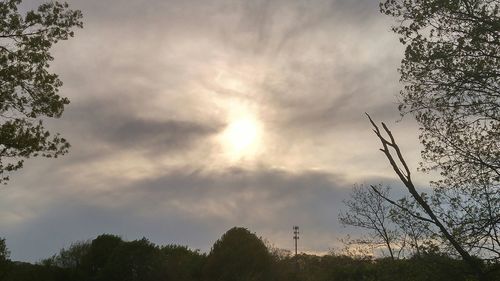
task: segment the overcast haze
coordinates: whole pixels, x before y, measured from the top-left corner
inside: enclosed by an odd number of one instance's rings
[[[83,12],[84,28],[76,32],[76,36],[55,46],[52,68],[65,83],[60,92],[71,100],[62,117],[46,123],[72,142],[70,153],[58,159],[30,159],[20,172],[12,174],[10,183],[0,190],[0,237],[5,237],[13,260],[36,261],[54,254],[72,242],[94,238],[97,234],[112,233],[129,240],[145,237],[158,244],[181,244],[207,251],[215,240],[233,225],[246,227],[281,248],[292,249],[292,225],[301,226],[300,251],[326,253],[346,232],[337,221],[338,214],[354,183],[395,183],[394,178],[364,115],[367,111],[377,120],[387,122],[393,129],[413,168],[419,160],[417,130],[410,117],[401,120],[397,108],[397,93],[401,87],[397,70],[403,51],[395,35],[390,32],[391,20],[378,12],[378,0],[343,0],[327,1],[285,0],[263,1],[204,0],[172,1],[160,0],[114,1],[69,1],[70,6]],[[26,6],[33,7],[42,2],[25,1]]]

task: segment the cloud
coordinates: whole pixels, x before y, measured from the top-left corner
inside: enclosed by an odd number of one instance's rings
[[[168,172],[164,175],[123,185],[116,185],[105,193],[81,193],[76,197],[70,192],[51,195],[50,203],[29,218],[4,228],[7,232],[7,240],[13,248],[21,247],[16,241],[25,241],[25,250],[13,252],[13,258],[34,260],[48,255],[48,251],[54,251],[70,241],[89,238],[103,232],[111,232],[133,238],[137,235],[144,235],[159,243],[180,243],[187,244],[207,250],[210,245],[206,239],[214,241],[231,226],[238,225],[245,226],[266,236],[294,224],[309,225],[313,234],[314,225],[324,225],[331,230],[336,225],[335,210],[339,205],[339,201],[348,191],[346,184],[339,176],[320,172],[291,173],[281,170],[245,170],[237,168],[221,172],[195,169],[190,171],[186,169]],[[194,228],[203,228],[202,232],[190,232]],[[285,241],[275,240],[278,245],[286,245]],[[33,233],[37,233],[36,240],[33,240]],[[194,241],[188,241],[185,237],[191,237]]]
[[[101,99],[79,104],[76,108],[74,106],[65,118],[65,122],[70,123],[74,126],[79,127],[79,131],[85,130],[87,136],[92,138],[95,142],[103,142],[117,150],[137,149],[146,150],[148,155],[152,157],[159,151],[171,153],[181,153],[186,150],[189,150],[194,143],[201,141],[221,131],[222,129],[222,124],[216,124],[194,120],[178,120],[174,119],[168,114],[154,118],[146,118],[137,116],[135,111],[129,108],[117,106],[111,106],[111,101]]]
[[[236,167],[223,171],[187,167],[166,172],[162,175],[132,182],[106,183],[114,186],[105,190],[86,190],[76,194],[71,190],[80,188],[67,184],[64,191],[56,193],[33,206],[38,211],[20,220],[3,226],[6,237],[15,259],[34,261],[50,255],[74,241],[90,239],[102,233],[112,233],[120,235],[127,239],[135,239],[144,236],[159,244],[184,244],[207,251],[215,240],[232,226],[244,226],[270,240],[276,247],[289,248],[290,229],[291,225],[299,225],[303,230],[301,245],[302,251],[323,252],[337,244],[342,231],[337,221],[338,211],[343,208],[342,200],[347,199],[352,184],[341,175],[320,171],[289,172],[285,170],[262,168],[250,170]],[[50,185],[61,181],[55,179],[55,183],[44,183],[36,189],[21,186],[17,187],[21,195],[15,201],[31,201],[31,197],[43,196],[45,190],[50,190]],[[15,207],[17,214],[29,212],[30,206]],[[383,178],[370,178],[367,183],[388,182]],[[2,205],[9,206],[6,200]]]
[[[61,42],[54,49],[53,71],[65,82],[60,94],[70,97],[71,103],[60,120],[50,120],[46,124],[70,140],[72,147],[69,154],[56,160],[30,159],[23,170],[15,174],[7,189],[0,191],[0,235],[6,237],[14,259],[33,261],[48,256],[72,241],[91,238],[105,232],[120,234],[129,239],[147,236],[157,243],[179,243],[206,250],[225,231],[235,225],[248,227],[280,247],[286,248],[292,245],[290,227],[299,224],[304,234],[300,244],[304,250],[325,251],[334,244],[343,231],[337,222],[337,214],[353,183],[377,181],[394,182],[363,112],[369,112],[376,120],[387,121],[399,119],[395,98],[399,88],[397,68],[403,50],[389,30],[390,21],[378,13],[377,2],[371,0],[267,1],[199,0],[173,1],[74,1],[69,4],[84,11],[85,25],[72,40]],[[249,114],[262,124],[262,148],[252,161],[231,162],[224,158],[224,146],[216,139],[229,123],[241,114]],[[418,163],[418,150],[415,125],[406,121],[393,127],[410,163]]]

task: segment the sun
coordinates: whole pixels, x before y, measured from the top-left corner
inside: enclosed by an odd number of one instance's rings
[[[224,131],[222,139],[225,147],[228,153],[233,159],[246,158],[253,156],[258,149],[261,130],[259,122],[250,116],[244,116],[231,121]]]

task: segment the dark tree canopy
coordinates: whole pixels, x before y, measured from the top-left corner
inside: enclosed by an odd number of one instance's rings
[[[0,238],[0,263],[6,261],[9,257],[10,253],[6,245],[5,239],[4,238]]]
[[[69,146],[68,142],[57,134],[51,134],[44,126],[42,120],[47,117],[56,118],[61,116],[65,105],[69,103],[68,99],[59,95],[58,91],[62,84],[57,75],[49,72],[48,68],[53,58],[50,52],[51,46],[61,40],[66,40],[74,35],[72,29],[76,27],[82,27],[82,12],[69,9],[68,4],[53,1],[40,5],[35,11],[30,11],[23,15],[19,13],[18,6],[22,0],[5,0],[0,2],[0,68],[0,182],[8,181],[8,173],[21,168],[23,163],[23,159],[35,156],[56,157],[67,152]]]
[[[172,245],[168,245],[160,248],[161,258],[166,265],[166,280],[179,281],[190,281],[201,280],[202,276],[202,269],[206,258],[205,254],[201,254],[197,251],[194,251],[184,246]]]
[[[86,259],[89,253],[90,247],[90,243],[85,241],[86,242],[78,242],[74,243],[67,249],[62,249],[59,254],[55,256],[50,260],[44,261],[62,268],[81,268],[86,261]]]
[[[234,228],[228,235],[217,241],[217,263],[213,259],[216,254],[213,249],[211,265],[205,265],[206,255],[179,245],[157,246],[145,239],[125,241],[114,235],[104,234],[90,242],[75,242],[67,249],[62,249],[58,255],[40,263],[34,264],[12,261],[8,259],[0,262],[0,281],[109,281],[113,280],[180,281],[264,280],[283,281],[335,281],[362,280],[385,281],[401,280],[416,281],[426,280],[453,281],[478,281],[469,272],[464,262],[442,254],[426,253],[404,259],[397,259],[358,257],[334,254],[319,255],[301,254],[294,256],[287,254],[273,255],[271,264],[262,241],[246,229]],[[103,256],[107,257],[94,263],[105,263],[102,272],[91,272],[87,266],[83,264]],[[500,271],[489,275],[487,280],[500,280]],[[89,250],[92,244],[94,249],[99,249],[97,255],[91,255]],[[208,275],[207,266],[211,266],[216,273]],[[205,277],[200,273],[205,269]]]
[[[119,236],[108,234],[103,234],[90,241],[79,242],[73,243],[68,249],[63,249],[56,255],[41,262],[41,264],[51,270],[54,269],[57,274],[61,274],[62,278],[54,280],[95,281],[110,281],[114,280],[147,281],[199,281],[202,277],[202,271],[206,256],[184,246],[170,245],[159,247],[145,238],[132,241],[124,241]]]
[[[261,281],[272,280],[271,272],[272,268],[272,257],[262,240],[245,228],[235,227],[226,232],[220,239],[215,242],[209,255],[208,256],[204,271],[205,281]]]
[[[103,270],[103,278],[98,280],[117,281],[137,281],[164,280],[164,273],[162,270],[162,263],[160,259],[160,253],[159,248],[150,242],[145,237],[143,239],[122,243],[112,252],[107,263]]]
[[[88,253],[88,257],[85,264],[85,269],[90,275],[99,277],[103,274],[103,270],[107,264],[113,252],[124,241],[119,237],[114,235],[106,234],[102,234],[97,237],[91,242]]]

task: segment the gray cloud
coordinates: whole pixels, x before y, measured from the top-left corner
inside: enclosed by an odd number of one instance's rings
[[[119,149],[141,149],[146,150],[149,156],[153,156],[158,151],[164,151],[172,153],[181,153],[185,150],[190,149],[193,144],[206,138],[218,132],[222,129],[222,125],[192,120],[184,120],[168,119],[172,117],[168,114],[164,114],[167,116],[160,116],[156,119],[148,119],[136,116],[134,111],[130,108],[111,105],[110,101],[102,100],[93,100],[93,101],[79,104],[76,108],[72,107],[70,111],[65,117],[65,122],[70,123],[74,126],[79,127],[79,131],[85,131],[86,135],[91,137],[97,141],[104,142]]]
[[[105,232],[120,234],[129,240],[145,236],[157,243],[179,243],[206,250],[227,229],[236,225],[248,227],[280,247],[291,248],[290,227],[296,223],[303,229],[302,250],[327,251],[345,231],[337,224],[337,214],[353,183],[387,182],[397,185],[382,156],[363,114],[369,111],[377,120],[388,121],[399,119],[394,98],[400,87],[396,70],[402,50],[394,36],[389,33],[390,20],[378,13],[377,0],[333,0],[185,1],[74,1],[69,4],[84,11],[86,28],[78,31],[74,39],[59,44],[54,50],[55,60],[52,67],[65,83],[60,92],[72,100],[61,120],[49,120],[48,125],[60,132],[72,142],[71,154],[55,160],[30,159],[23,170],[15,175],[0,197],[0,236],[6,237],[14,259],[33,261],[52,254],[72,241],[91,238]],[[217,138],[231,122],[233,112],[250,114],[261,122],[264,129],[262,140],[263,149],[253,162],[230,162],[222,156],[224,148]],[[419,161],[415,125],[406,124],[393,127],[411,164]]]
[[[95,194],[81,194],[76,198],[67,193],[52,196],[50,205],[30,220],[13,229],[8,229],[7,239],[11,248],[24,248],[16,241],[23,241],[25,248],[13,253],[13,258],[30,260],[41,258],[76,239],[88,239],[102,232],[111,232],[126,236],[131,239],[144,235],[159,243],[178,243],[187,244],[207,250],[210,245],[207,240],[212,242],[231,226],[242,225],[258,232],[265,237],[287,231],[290,225],[299,224],[308,229],[312,235],[320,230],[332,232],[336,227],[335,211],[348,191],[346,184],[339,176],[318,172],[290,173],[278,170],[246,170],[235,168],[220,173],[190,168],[176,171],[171,171],[164,175],[122,186],[116,185],[111,191]],[[287,247],[287,240],[272,239],[278,246]],[[332,241],[323,241],[325,247]],[[199,228],[203,229],[203,234],[195,230]]]
[[[291,225],[300,225],[303,230],[301,250],[323,252],[336,245],[342,231],[337,221],[338,211],[343,208],[342,201],[348,198],[351,184],[339,175],[316,171],[291,172],[262,168],[254,170],[248,170],[235,167],[224,171],[213,171],[190,167],[185,167],[159,176],[124,184],[114,184],[113,188],[101,192],[73,194],[70,190],[73,186],[66,186],[67,192],[51,195],[49,204],[28,220],[17,226],[4,228],[9,247],[18,250],[13,252],[13,259],[34,261],[47,256],[77,240],[86,240],[102,233],[112,233],[120,235],[127,239],[135,239],[144,236],[159,244],[184,244],[207,251],[216,239],[229,228],[236,225],[246,227],[269,239],[275,245],[282,248],[290,248],[289,231]],[[370,178],[367,183],[389,182],[393,180],[382,178]],[[41,183],[48,185],[62,181],[54,179],[54,183]],[[51,187],[39,186],[42,190]],[[41,190],[32,189],[36,193]]]

